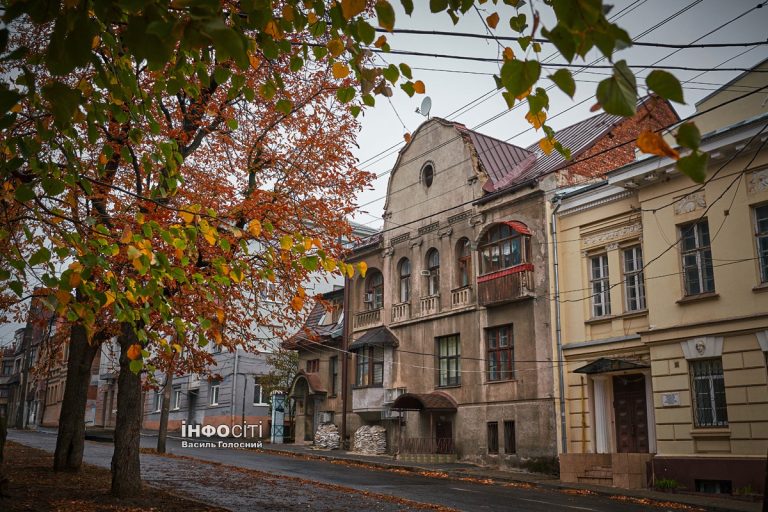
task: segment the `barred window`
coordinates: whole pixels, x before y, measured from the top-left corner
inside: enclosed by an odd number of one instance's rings
[[[512,454],[516,453],[515,421],[504,421],[504,454]]]
[[[637,245],[624,250],[624,270],[625,302],[627,311],[637,311],[646,309],[644,278],[642,252],[641,247]]]
[[[438,387],[453,386],[458,386],[461,382],[460,339],[458,335],[453,335],[442,337],[437,339],[438,365]]]
[[[758,207],[754,208],[755,216],[755,232],[760,272],[760,278],[762,283],[768,283],[768,205],[763,205]]]
[[[498,422],[487,422],[487,445],[488,453],[498,453]]]
[[[681,250],[684,279],[685,296],[696,295],[715,291],[708,223],[705,219],[692,224],[681,227]]]
[[[695,422],[696,427],[723,427],[728,426],[727,410],[723,371],[721,358],[704,360],[689,361],[692,383],[692,388],[694,396]]]
[[[609,282],[608,259],[607,254],[602,254],[590,258],[590,288],[592,292],[592,317],[600,317],[610,315],[611,311],[610,300],[610,289]]]

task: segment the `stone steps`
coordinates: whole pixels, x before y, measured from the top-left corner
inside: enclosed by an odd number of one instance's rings
[[[613,486],[613,472],[612,467],[603,465],[604,466],[594,466],[586,470],[583,475],[578,476],[577,479],[579,483],[591,484],[605,486]]]

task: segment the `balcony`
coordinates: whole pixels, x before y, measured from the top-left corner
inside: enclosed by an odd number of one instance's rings
[[[533,264],[526,263],[478,277],[478,303],[484,306],[493,306],[528,298],[534,297]]]
[[[374,326],[381,325],[381,314],[382,308],[378,308],[376,309],[362,312],[355,315],[353,329],[362,329]]]
[[[451,291],[451,308],[457,308],[466,306],[472,303],[472,286],[465,286]]]
[[[378,412],[383,411],[386,391],[384,387],[366,387],[362,388],[353,388],[352,393],[352,412],[356,413],[367,412]]]
[[[439,295],[433,295],[429,296],[420,298],[420,312],[421,316],[425,316],[433,314],[438,313],[440,309],[440,299]]]
[[[398,322],[405,321],[410,319],[410,303],[400,303],[392,306],[392,322]]]

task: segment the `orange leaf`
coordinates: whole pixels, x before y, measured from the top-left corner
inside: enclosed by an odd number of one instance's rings
[[[646,130],[641,133],[637,140],[637,146],[642,152],[662,156],[666,156],[675,160],[680,158],[679,153],[674,149],[670,147],[660,134]]]
[[[343,53],[344,49],[344,45],[340,39],[334,38],[329,41],[326,45],[330,53],[333,57],[337,57]]]
[[[498,13],[494,12],[494,13],[486,18],[487,23],[491,29],[495,29],[497,26],[500,18],[499,17]]]
[[[545,137],[538,142],[539,146],[546,155],[549,155],[552,151],[554,149],[555,139],[550,139],[549,137]]]
[[[364,11],[366,6],[366,0],[342,0],[341,4],[343,17],[348,20]]]
[[[262,226],[259,220],[255,219],[254,219],[249,223],[248,227],[248,231],[252,236],[257,237],[261,234],[262,230]]]
[[[274,39],[278,40],[283,38],[283,34],[282,31],[278,25],[274,20],[270,20],[266,25],[263,31]]]
[[[380,48],[386,44],[387,42],[387,40],[385,36],[383,35],[381,35],[375,42],[374,44],[376,48]]]
[[[528,122],[537,130],[543,125],[547,118],[545,111],[541,111],[533,115],[530,111],[525,117]]]
[[[413,85],[414,87],[414,91],[419,94],[424,94],[425,92],[425,85],[421,80],[417,80]]]
[[[260,63],[260,59],[251,53],[249,56],[249,61],[251,66],[255,69],[259,68]]]
[[[347,77],[350,73],[350,71],[346,64],[339,62],[335,62],[332,67],[332,73],[335,79],[341,79]]]
[[[515,56],[513,50],[509,47],[505,47],[505,48],[503,52],[503,56],[504,60],[510,61],[515,59]]]
[[[406,132],[403,136],[406,143],[410,143],[412,137],[410,132]]]
[[[129,359],[132,360],[136,360],[140,358],[141,356],[141,345],[137,344],[132,344],[128,349],[126,354]]]
[[[302,310],[304,305],[304,300],[300,297],[297,295],[298,296],[294,296],[290,303],[293,310],[297,312],[298,312]]]

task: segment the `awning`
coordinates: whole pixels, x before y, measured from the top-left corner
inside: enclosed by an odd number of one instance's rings
[[[291,385],[289,396],[293,397],[295,394],[297,386],[302,382],[306,382],[308,390],[308,394],[311,395],[327,394],[327,390],[323,388],[320,377],[317,373],[309,373],[304,370],[300,370],[295,377]]]
[[[596,374],[610,372],[649,368],[649,365],[642,363],[629,361],[620,359],[601,358],[573,371],[574,373],[591,374]]]
[[[527,226],[521,222],[517,221],[505,221],[504,224],[505,224],[515,231],[521,234],[527,235],[531,235],[531,233]]]
[[[390,409],[401,410],[413,410],[433,412],[454,412],[457,410],[455,401],[448,395],[438,392],[433,392],[428,394],[405,393],[397,398],[392,405]]]
[[[348,350],[355,350],[367,346],[398,346],[399,342],[396,336],[387,328],[382,326],[368,331],[362,336],[351,344],[348,348]]]

